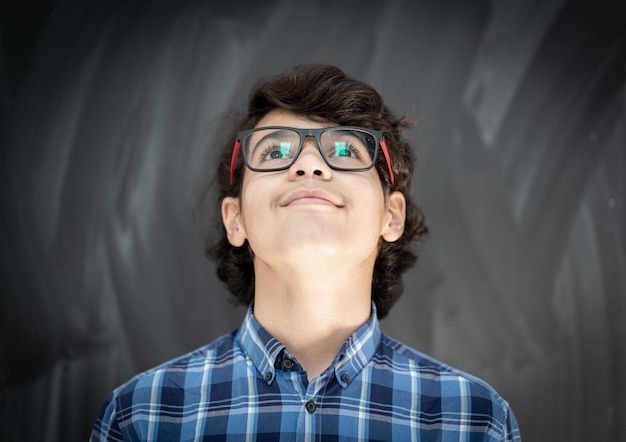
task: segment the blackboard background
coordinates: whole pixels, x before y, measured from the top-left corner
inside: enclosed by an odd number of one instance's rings
[[[526,441],[626,440],[626,199],[626,127],[625,123],[626,35],[623,6],[616,1],[312,1],[246,1],[48,0],[25,2],[2,0],[0,54],[0,263],[0,427],[3,441],[84,441],[107,393],[133,374],[209,342],[239,324],[244,309],[232,307],[202,252],[204,225],[192,212],[213,164],[207,146],[220,134],[220,115],[241,105],[252,82],[260,75],[272,74],[301,62],[330,62],[376,87],[396,113],[410,112],[422,122],[409,132],[421,160],[413,189],[433,231],[416,268],[405,276],[405,294],[382,325],[387,332],[414,347],[487,380],[513,405]]]

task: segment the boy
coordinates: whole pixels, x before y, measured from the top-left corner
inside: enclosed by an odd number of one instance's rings
[[[411,349],[381,333],[378,320],[385,316],[402,291],[401,274],[417,260],[408,247],[428,232],[421,212],[408,195],[415,161],[411,147],[401,137],[405,119],[395,119],[373,87],[344,75],[336,66],[302,65],[278,76],[259,81],[251,93],[247,111],[233,130],[234,145],[223,146],[216,174],[222,218],[221,239],[207,250],[216,261],[218,274],[238,302],[249,307],[241,328],[202,348],[139,375],[114,391],[93,429],[92,440],[448,440],[520,441],[516,420],[507,403],[487,384]]]

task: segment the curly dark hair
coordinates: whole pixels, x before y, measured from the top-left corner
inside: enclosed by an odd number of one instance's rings
[[[320,64],[303,64],[278,75],[260,79],[252,89],[249,98],[247,112],[238,118],[227,142],[220,146],[220,152],[215,177],[218,189],[215,205],[216,213],[221,213],[221,202],[226,196],[240,197],[244,167],[240,154],[232,185],[230,181],[230,165],[234,142],[238,132],[255,127],[259,120],[274,109],[281,108],[315,121],[370,128],[381,131],[388,145],[395,182],[392,187],[384,156],[379,154],[375,166],[387,195],[394,191],[400,191],[406,198],[406,216],[404,233],[396,242],[387,242],[382,239],[374,268],[372,286],[372,298],[376,305],[379,319],[385,317],[391,307],[399,298],[403,289],[402,274],[415,264],[417,257],[410,248],[412,242],[423,238],[428,232],[422,211],[410,198],[411,180],[415,165],[415,154],[409,143],[402,138],[401,132],[409,126],[407,117],[396,118],[383,102],[378,92],[368,84],[352,78],[335,66]],[[218,216],[215,221],[218,234],[217,241],[207,241],[206,256],[216,262],[217,275],[225,284],[233,296],[233,303],[247,305],[253,300],[255,280],[252,256],[247,243],[240,247],[234,247],[229,243],[222,221]]]

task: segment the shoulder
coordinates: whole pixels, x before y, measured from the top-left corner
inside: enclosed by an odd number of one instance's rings
[[[482,392],[489,395],[494,394],[499,400],[504,402],[490,385],[481,379],[455,368],[428,355],[418,351],[406,345],[387,335],[382,334],[381,341],[381,351],[377,354],[381,359],[392,366],[394,370],[401,372],[405,371],[410,372],[416,372],[421,376],[439,382],[453,381],[471,384],[478,392]]]
[[[237,329],[231,333],[217,339],[209,344],[136,375],[113,391],[105,403],[92,430],[90,441],[142,440],[152,424],[164,418],[158,412],[163,405],[166,413],[176,410],[186,410],[190,405],[198,401],[209,375],[213,381],[227,378],[235,361],[245,359],[237,343]],[[181,416],[168,414],[168,420],[175,420]]]
[[[239,347],[236,342],[238,330],[236,330],[218,338],[209,344],[177,357],[136,375],[113,391],[112,398],[118,402],[117,406],[123,408],[132,407],[133,403],[150,398],[156,387],[165,391],[178,391],[182,385],[188,390],[202,385],[203,375],[217,367],[228,367],[236,360],[242,356]]]
[[[441,410],[448,409],[471,409],[474,415],[490,416],[501,425],[508,429],[507,433],[518,431],[514,415],[508,403],[488,383],[481,379],[453,367],[430,356],[420,352],[384,334],[382,334],[380,348],[375,357],[379,360],[375,361],[393,371],[394,377],[402,378],[413,392],[419,391],[420,396],[430,398]]]

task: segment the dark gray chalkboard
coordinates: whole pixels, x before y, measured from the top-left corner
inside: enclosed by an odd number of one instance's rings
[[[626,198],[626,127],[625,123],[626,29],[618,2],[598,1],[289,1],[241,2],[128,0],[3,2],[0,74],[0,191],[0,425],[3,441],[84,441],[106,394],[131,375],[204,344],[238,325],[244,309],[231,307],[203,252],[204,217],[193,218],[193,209],[215,161],[206,146],[221,135],[220,115],[243,104],[246,90],[259,75],[273,74],[298,63],[316,61],[337,64],[350,74],[374,85],[397,113],[409,112],[422,122],[408,133],[419,153],[420,165],[413,187],[433,234],[420,251],[418,266],[405,277],[405,295],[383,323],[384,330],[408,344],[487,380],[514,406],[526,441],[626,440]]]

